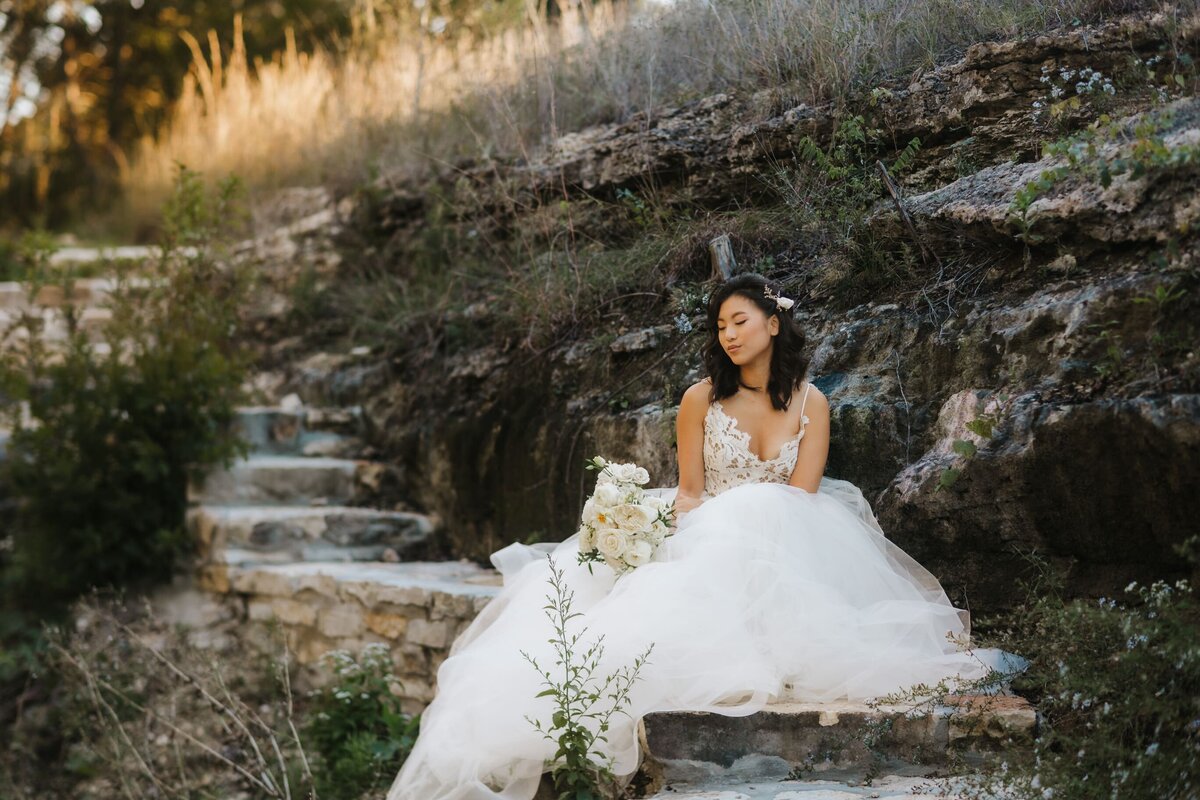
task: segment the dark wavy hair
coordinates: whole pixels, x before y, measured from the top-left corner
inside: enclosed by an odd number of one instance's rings
[[[803,383],[809,365],[804,332],[792,316],[791,309],[778,310],[775,301],[766,297],[764,291],[768,286],[775,295],[783,295],[778,285],[755,273],[744,273],[735,276],[715,289],[709,298],[706,320],[706,340],[703,351],[704,364],[713,385],[710,395],[710,402],[734,395],[741,384],[740,368],[734,364],[720,343],[717,321],[722,303],[731,296],[738,294],[751,299],[768,317],[773,314],[779,315],[780,328],[774,339],[767,390],[773,407],[778,410],[787,410],[795,390]]]

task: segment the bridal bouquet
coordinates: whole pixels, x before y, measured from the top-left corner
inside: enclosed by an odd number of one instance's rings
[[[674,516],[673,505],[668,501],[648,492],[641,486],[650,480],[647,471],[633,463],[617,464],[598,456],[587,461],[586,469],[598,471],[597,484],[591,497],[585,502],[579,532],[579,564],[587,563],[590,572],[591,562],[603,561],[620,576],[650,561],[659,545],[672,533],[670,529]]]

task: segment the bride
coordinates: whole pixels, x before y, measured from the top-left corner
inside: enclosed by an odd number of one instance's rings
[[[520,651],[534,657],[542,670],[554,670],[553,623],[547,614],[552,559],[572,597],[573,625],[583,644],[604,638],[598,676],[629,666],[652,644],[650,655],[629,691],[625,713],[612,715],[607,742],[595,742],[616,776],[629,776],[640,764],[636,722],[646,713],[673,710],[705,711],[732,716],[750,715],[773,701],[867,700],[924,683],[972,681],[1026,666],[1024,660],[998,650],[966,649],[970,615],[952,605],[936,579],[885,537],[861,492],[847,481],[822,477],[829,447],[829,405],[824,395],[807,380],[803,333],[788,311],[792,303],[756,273],[736,276],[713,291],[707,313],[704,359],[709,376],[685,390],[677,415],[679,486],[649,490],[675,503],[675,529],[648,563],[619,578],[606,565],[577,564],[579,532],[561,543],[511,544],[490,555],[505,582],[501,591],[458,637],[437,673],[437,694],[422,715],[418,740],[391,787],[387,800],[529,800],[557,746],[533,727],[527,716],[548,728],[555,698],[538,696],[544,680]]]

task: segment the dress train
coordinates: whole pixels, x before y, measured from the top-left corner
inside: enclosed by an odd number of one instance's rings
[[[511,544],[490,555],[504,582],[502,590],[457,638],[437,674],[437,694],[422,716],[419,739],[388,793],[388,800],[529,800],[535,794],[545,763],[557,748],[526,720],[526,714],[548,727],[555,698],[535,696],[545,688],[542,677],[520,652],[530,653],[544,670],[555,671],[554,627],[547,615],[551,555],[573,597],[568,633],[585,632],[575,647],[578,656],[601,635],[604,650],[597,676],[629,665],[653,643],[651,654],[630,690],[627,713],[612,716],[607,742],[596,741],[603,761],[610,757],[615,775],[629,776],[640,764],[636,721],[649,712],[676,710],[706,711],[732,716],[751,715],[773,701],[867,700],[923,683],[970,681],[1024,669],[1027,661],[995,649],[963,649],[969,634],[969,614],[954,607],[934,576],[885,537],[860,490],[848,481],[823,478],[816,494],[783,483],[751,482],[720,492],[686,514],[649,563],[618,579],[604,564],[578,565],[578,533],[559,543]],[[673,500],[676,487],[648,490]]]

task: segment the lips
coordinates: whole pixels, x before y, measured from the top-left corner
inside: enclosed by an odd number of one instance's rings
[[[733,346],[728,348],[728,352],[732,353],[740,350],[742,346]]]

